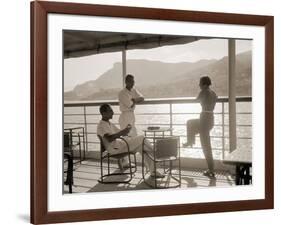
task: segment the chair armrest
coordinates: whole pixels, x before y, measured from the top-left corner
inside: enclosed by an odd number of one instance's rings
[[[117,138],[115,139],[120,139],[121,140],[125,143],[127,148],[128,154],[130,154],[130,150],[128,142],[122,137]]]

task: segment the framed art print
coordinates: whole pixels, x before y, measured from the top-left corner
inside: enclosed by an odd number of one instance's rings
[[[267,16],[129,7],[36,1],[31,4],[31,222],[35,224],[175,215],[246,210],[273,209],[273,24],[273,17]]]

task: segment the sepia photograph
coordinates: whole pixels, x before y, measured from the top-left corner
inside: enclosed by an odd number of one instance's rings
[[[63,46],[63,130],[62,134],[63,144],[63,185],[63,194],[148,190],[161,189],[186,189],[239,187],[252,184],[252,39],[161,34],[93,31],[83,30],[62,30]]]
[[[148,217],[249,210],[273,208],[273,130],[273,17],[269,16],[133,7],[35,1],[31,5],[31,146],[31,220],[34,224]]]

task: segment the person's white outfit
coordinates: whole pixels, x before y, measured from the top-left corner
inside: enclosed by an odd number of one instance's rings
[[[101,136],[106,149],[112,154],[118,154],[127,151],[127,147],[123,140],[117,139],[111,142],[107,142],[109,141],[103,136],[106,134],[112,135],[120,131],[120,130],[117,126],[112,123],[108,121],[101,120],[98,125],[97,128],[97,134]],[[144,136],[140,135],[139,136],[131,137],[124,137],[128,144],[131,152],[137,152],[141,153],[142,149],[142,145],[144,137]],[[145,163],[148,167],[150,171],[154,171],[154,166],[152,161],[147,158],[147,155],[144,159]],[[154,149],[153,148],[149,141],[145,140],[145,142],[144,147],[146,151],[151,151]]]
[[[132,107],[133,103],[132,99],[140,97],[143,97],[141,93],[137,90],[134,88],[133,88],[130,90],[129,91],[126,87],[120,91],[118,95],[120,111],[121,111],[121,116],[120,114],[119,120],[120,128],[122,129],[126,128],[129,123],[132,127],[128,136],[133,136],[131,137],[137,136],[137,131],[135,125],[135,118],[134,111],[135,107],[136,106]]]

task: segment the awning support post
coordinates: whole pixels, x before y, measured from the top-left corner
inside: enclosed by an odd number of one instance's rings
[[[235,48],[236,44],[234,39],[229,39],[228,42],[228,85],[229,105],[229,146],[230,152],[231,152],[236,149],[237,145],[236,123],[236,67],[236,53]]]
[[[127,71],[126,70],[126,50],[122,50],[122,86],[124,89],[125,85],[125,79]]]

